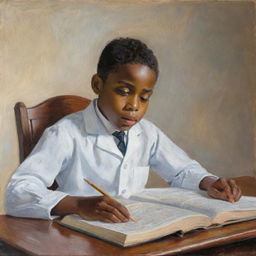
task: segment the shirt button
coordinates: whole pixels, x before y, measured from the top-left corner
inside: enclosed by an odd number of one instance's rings
[[[124,169],[127,169],[127,164],[124,164]]]
[[[127,190],[125,189],[123,189],[121,193],[124,194],[125,194]]]

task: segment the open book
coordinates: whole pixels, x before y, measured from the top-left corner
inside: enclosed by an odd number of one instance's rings
[[[117,223],[111,224],[98,221],[90,221],[82,220],[79,216],[73,215],[65,216],[59,223],[71,228],[100,238],[120,245],[125,247],[153,240],[179,231],[184,232],[200,228],[208,228],[240,221],[256,218],[256,197],[242,197],[238,202],[232,203],[220,200],[210,198],[204,191],[194,191],[171,187],[172,188],[146,189],[139,193],[132,196],[129,199],[115,198],[128,208],[131,215],[137,222],[130,221],[126,223]]]

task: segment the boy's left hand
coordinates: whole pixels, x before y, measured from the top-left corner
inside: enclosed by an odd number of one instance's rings
[[[233,203],[239,200],[242,194],[240,187],[236,184],[235,180],[226,178],[221,178],[217,179],[213,177],[208,176],[203,179],[200,183],[200,188],[206,190],[208,194],[212,197],[217,199],[221,199]]]

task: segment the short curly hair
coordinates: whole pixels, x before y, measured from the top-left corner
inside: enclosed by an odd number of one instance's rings
[[[152,69],[155,73],[157,78],[159,73],[158,67],[158,63],[157,59],[152,50],[147,47],[147,45],[139,40],[131,38],[118,38],[111,41],[106,45],[101,54],[99,60],[97,67],[97,73],[102,80],[106,81],[109,73],[115,72],[120,65],[125,64],[140,64],[145,65]]]

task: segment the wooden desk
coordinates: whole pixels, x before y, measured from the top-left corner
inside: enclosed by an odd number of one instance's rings
[[[171,235],[161,239],[138,246],[127,248],[122,248],[109,243],[86,235],[66,228],[52,221],[36,220],[10,217],[4,215],[0,215],[0,240],[13,247],[18,250],[21,254],[16,253],[11,255],[59,255],[63,256],[70,255],[74,256],[79,255],[86,255],[90,256],[97,255],[101,256],[108,255],[114,256],[127,255],[182,255],[198,256],[203,255],[222,255],[220,256],[231,255],[237,256],[246,255],[256,255],[256,220],[234,224],[220,228],[209,230],[202,230],[186,234],[183,238]],[[200,250],[204,248],[210,248],[206,250]],[[239,241],[238,245],[233,243]],[[188,254],[183,254],[187,252],[192,252]],[[220,246],[213,248],[208,247]],[[241,241],[245,239],[251,240]]]

